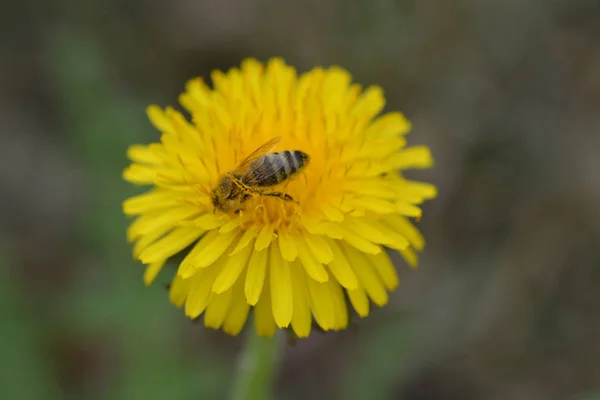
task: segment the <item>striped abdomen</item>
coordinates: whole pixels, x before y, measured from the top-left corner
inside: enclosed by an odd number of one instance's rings
[[[248,171],[242,178],[242,182],[249,186],[268,187],[277,185],[287,180],[302,170],[307,164],[309,160],[309,155],[300,151],[294,150],[292,151],[284,151],[267,154],[257,159],[250,167]]]

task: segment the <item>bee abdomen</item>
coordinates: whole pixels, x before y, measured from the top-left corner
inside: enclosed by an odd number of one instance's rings
[[[276,154],[281,154],[285,159],[291,167],[292,174],[297,172],[303,168],[307,164],[308,160],[308,155],[300,151],[295,150],[293,151],[284,151]]]
[[[268,154],[264,156],[260,168],[259,167],[260,172],[256,171],[257,175],[256,184],[263,186],[273,186],[283,182],[302,170],[306,165],[309,159],[308,155],[300,151],[294,150],[296,151],[284,151]]]
[[[308,160],[308,155],[300,151],[295,150],[293,151],[284,151],[273,153],[273,160],[275,164],[279,163],[276,169],[285,171],[285,175],[284,179],[288,178],[292,176],[301,170],[306,164]]]

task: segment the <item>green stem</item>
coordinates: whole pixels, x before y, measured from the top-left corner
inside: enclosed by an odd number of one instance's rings
[[[272,398],[272,382],[276,367],[280,342],[278,333],[272,338],[266,338],[258,336],[254,329],[250,329],[247,343],[241,354],[240,359],[238,374],[234,382],[231,400],[267,400]]]

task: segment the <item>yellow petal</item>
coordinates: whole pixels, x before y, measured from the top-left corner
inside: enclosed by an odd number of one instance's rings
[[[205,310],[211,298],[212,294],[211,287],[221,269],[224,259],[222,258],[214,264],[204,269],[199,270],[191,277],[186,280],[190,281],[189,288],[189,292],[185,304],[185,315],[190,318],[194,319],[201,315]]]
[[[322,264],[317,260],[315,256],[309,248],[305,241],[302,237],[295,237],[296,245],[298,249],[298,257],[308,275],[314,280],[318,282],[325,282],[329,279],[326,271]]]
[[[171,108],[168,113],[168,116],[171,118],[171,122],[175,130],[179,135],[182,141],[188,143],[192,146],[197,146],[201,147],[203,144],[202,137],[195,126],[188,122],[185,116],[179,112]],[[183,155],[186,152],[180,152],[179,154]],[[199,162],[200,160],[196,156],[196,160]]]
[[[437,195],[437,188],[433,185],[428,183],[407,181],[402,181],[400,185],[400,189],[405,192],[409,194],[420,198],[427,199],[435,198]]]
[[[282,258],[277,244],[275,242],[271,247],[270,269],[270,283],[273,314],[276,324],[281,328],[288,327],[292,319],[293,307],[292,287],[291,278],[290,265]]]
[[[139,164],[133,164],[126,168],[125,168],[122,174],[122,178],[127,181],[131,183],[141,185],[150,184],[154,183],[154,182],[157,177],[158,170],[157,168]]]
[[[397,272],[387,253],[388,252],[383,251],[376,255],[366,255],[367,258],[378,273],[382,281],[388,290],[393,290],[397,288],[399,284],[399,280]]]
[[[190,279],[184,279],[176,275],[173,280],[170,286],[169,297],[169,301],[177,307],[181,307],[186,300],[189,291]]]
[[[309,300],[309,296],[307,290],[305,273],[298,260],[297,260],[290,265],[292,276],[293,310],[291,325],[294,331],[299,338],[308,337],[310,333],[312,324],[312,318]]]
[[[396,206],[396,211],[402,215],[411,217],[415,217],[420,218],[422,214],[422,210],[418,207],[414,205],[405,203],[397,203]]]
[[[167,260],[164,260],[150,264],[146,267],[143,278],[145,284],[148,286],[151,284],[162,269],[166,261]]]
[[[365,137],[373,137],[390,138],[399,135],[403,135],[409,132],[412,128],[411,124],[402,113],[395,112],[385,114],[373,121],[373,122],[367,129],[365,133]]]
[[[172,231],[172,227],[167,225],[160,227],[153,231],[142,235],[135,243],[133,247],[133,253],[134,257],[139,259],[141,252],[160,238],[164,237],[168,232]],[[202,231],[198,230],[199,236],[202,234]]]
[[[173,132],[173,127],[170,119],[166,116],[165,112],[155,105],[151,105],[147,107],[147,114],[149,118],[152,123],[159,131],[164,132]]]
[[[351,82],[351,75],[346,71],[338,67],[333,66],[328,69],[323,84],[323,104],[325,108],[338,111],[339,110],[347,111],[344,108],[344,102],[348,101],[348,88]]]
[[[322,209],[323,213],[328,220],[335,222],[339,222],[343,221],[344,217],[343,213],[336,207],[331,204],[327,203],[326,203],[321,206],[321,211]]]
[[[334,328],[335,322],[335,311],[334,302],[330,288],[327,282],[321,283],[311,279],[307,279],[308,292],[309,294],[312,311],[316,321],[322,329],[326,331]]]
[[[139,238],[142,235],[139,228],[145,224],[146,224],[148,219],[151,218],[147,215],[142,215],[137,217],[136,217],[127,229],[127,241],[132,242]]]
[[[251,246],[246,246],[243,250],[232,256],[226,256],[227,260],[219,275],[215,281],[212,287],[213,292],[217,293],[221,293],[230,288],[236,281],[248,263],[253,250]]]
[[[399,251],[410,267],[415,268],[418,266],[418,257],[416,253],[411,247],[404,249],[400,249]]]
[[[254,309],[254,320],[255,328],[259,336],[268,337],[272,337],[276,331],[276,326],[272,312],[270,293],[269,287],[269,282],[268,279],[265,283],[265,290],[262,290],[261,296]]]
[[[386,237],[388,241],[387,246],[394,249],[400,249],[408,247],[410,244],[407,238],[403,235],[399,233],[384,222],[394,217],[399,217],[396,215],[390,215],[385,217],[384,217],[377,220],[373,219],[367,223],[371,226],[378,231],[382,235]]]
[[[250,307],[246,300],[243,289],[243,283],[244,279],[239,279],[234,286],[232,290],[232,298],[229,310],[223,324],[223,331],[234,336],[239,334],[243,328],[247,320]]]
[[[413,146],[397,153],[393,155],[386,161],[386,165],[390,168],[396,169],[429,168],[433,166],[433,159],[429,148],[425,146]]]
[[[236,254],[240,251],[242,250],[251,243],[253,243],[253,239],[255,239],[258,233],[258,229],[255,227],[251,227],[247,229],[246,229],[234,249],[229,255],[231,256]]]
[[[183,268],[189,268],[190,262],[196,258],[198,254],[202,250],[204,246],[202,242],[205,238],[201,238],[200,240],[193,245],[191,250],[187,254],[181,262],[178,271],[179,271]],[[188,274],[184,277],[186,278],[196,273],[200,269],[195,269]]]
[[[224,234],[222,234],[217,231],[211,231],[202,238],[194,250],[194,257],[184,260],[179,267],[178,274],[185,278],[191,276],[197,269],[209,266],[219,258],[239,236],[239,231],[234,231]]]
[[[348,244],[357,249],[363,252],[371,254],[378,254],[381,250],[380,246],[375,244],[371,241],[363,236],[355,233],[344,228],[344,234],[343,241]]]
[[[395,204],[389,200],[377,198],[368,196],[364,197],[357,197],[353,202],[356,210],[369,211],[379,215],[385,215],[390,214],[396,212],[397,208],[396,204]]]
[[[183,204],[178,206],[177,206],[160,213],[139,226],[139,233],[144,234],[149,233],[164,226],[178,226],[183,221],[193,218],[202,211],[197,206],[189,204]]]
[[[407,218],[400,216],[393,215],[383,221],[386,223],[396,231],[405,237],[414,248],[421,251],[424,247],[424,239],[422,235],[419,231]]]
[[[343,249],[349,259],[352,260],[351,265],[362,287],[364,287],[367,293],[374,303],[380,306],[387,304],[388,296],[385,288],[382,282],[364,254],[350,246],[346,245]]]
[[[338,223],[330,222],[315,221],[307,218],[302,218],[302,224],[306,229],[309,233],[317,235],[325,235],[331,238],[336,239],[341,239],[343,236],[343,231]]]
[[[215,91],[226,95],[230,95],[229,86],[230,82],[226,74],[219,70],[212,70],[211,73],[211,78]]]
[[[336,280],[330,279],[327,283],[332,297],[334,309],[334,316],[335,316],[333,328],[335,330],[340,330],[346,328],[348,324],[348,310],[346,302],[342,288]]]
[[[403,237],[394,233],[393,231],[373,220],[372,221],[365,218],[347,218],[344,223],[344,227],[357,235],[364,237],[368,237],[371,242],[399,248],[404,248],[408,246],[408,241]]]
[[[210,103],[212,91],[203,80],[202,78],[194,78],[186,81],[186,93],[189,93],[190,97],[194,99],[198,103],[199,107],[191,108],[187,109],[191,112],[197,111],[199,108],[203,108]]]
[[[197,228],[182,227],[173,230],[168,235],[152,244],[142,251],[139,257],[144,264],[147,264],[162,261],[172,256],[185,248],[195,241],[203,232]]]
[[[397,199],[397,194],[396,194],[393,186],[391,186],[389,182],[383,181],[381,179],[371,180],[360,179],[358,180],[349,181],[344,184],[345,189],[354,193],[367,196],[366,200],[376,200],[383,204],[391,204],[388,202],[384,202],[380,199]],[[379,198],[377,199],[373,199],[373,197]]]
[[[344,253],[341,249],[339,243],[335,240],[329,238],[328,242],[334,256],[333,261],[327,266],[339,283],[347,289],[352,290],[358,286],[358,281]]]
[[[370,311],[370,307],[369,300],[365,291],[361,286],[353,290],[347,290],[348,296],[352,305],[359,317],[364,318],[368,316]]]
[[[374,85],[367,88],[360,97],[353,108],[353,112],[355,115],[359,115],[363,118],[369,120],[379,113],[385,105],[385,99],[383,95],[383,90],[378,86]]]
[[[306,242],[309,248],[319,262],[323,264],[328,264],[332,261],[333,257],[332,251],[326,241],[321,236],[308,233],[304,231],[303,235]]]
[[[162,160],[155,154],[150,146],[136,145],[131,145],[127,150],[127,156],[130,160],[138,163],[149,164],[161,164]]]
[[[172,191],[160,190],[153,190],[146,193],[129,198],[123,202],[123,210],[126,215],[136,215],[155,210],[168,207],[173,207],[183,200],[182,193],[173,193]]]
[[[357,154],[357,158],[368,158],[370,159],[381,160],[386,158],[390,155],[397,152],[406,145],[406,139],[403,137],[397,137],[393,138],[385,139],[373,141],[365,145],[359,150]]]
[[[204,316],[204,325],[209,328],[217,329],[221,327],[226,317],[232,298],[232,290],[227,291],[219,294],[215,293],[212,294],[206,309]]]
[[[200,216],[194,220],[195,225],[205,230],[212,230],[221,227],[225,222],[223,219],[212,213],[207,213]]]
[[[255,249],[250,257],[245,284],[245,293],[247,301],[250,305],[256,305],[259,300],[264,284],[266,272],[268,253],[267,248],[259,251]]]
[[[267,248],[270,244],[273,238],[274,234],[274,227],[269,224],[262,226],[255,243],[255,250],[261,250]]]
[[[219,230],[220,233],[226,233],[230,232],[234,230],[240,226],[240,219],[233,219],[221,226]]]
[[[289,233],[285,232],[279,232],[278,238],[279,246],[281,253],[283,259],[290,262],[295,260],[298,254],[298,252],[295,241]]]
[[[323,227],[323,233],[329,237],[330,238],[339,240],[343,238],[343,230],[338,223],[325,223]]]

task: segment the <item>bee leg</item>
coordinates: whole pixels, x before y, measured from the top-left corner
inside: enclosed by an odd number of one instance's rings
[[[279,198],[286,201],[294,201],[294,199],[289,195],[285,193],[281,192],[263,192],[259,194],[262,196],[277,197]]]

